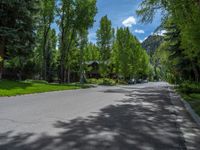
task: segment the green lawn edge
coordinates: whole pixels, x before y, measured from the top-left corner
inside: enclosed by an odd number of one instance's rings
[[[59,91],[70,90],[74,90],[86,88],[90,88],[91,86],[92,85],[84,84],[75,83],[69,84],[64,84],[48,83],[41,81],[28,80],[26,81],[18,81],[2,80],[4,81],[0,81],[0,97],[6,97],[22,95],[32,94],[50,92]]]

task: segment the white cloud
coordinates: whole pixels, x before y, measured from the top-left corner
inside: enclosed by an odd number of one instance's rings
[[[136,33],[143,34],[145,33],[144,30],[136,29],[134,32]]]
[[[132,16],[129,17],[122,22],[122,24],[126,27],[133,27],[131,26],[136,24],[136,19]]]

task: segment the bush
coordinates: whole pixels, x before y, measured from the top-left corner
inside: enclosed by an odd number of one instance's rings
[[[187,93],[200,93],[200,83],[186,82],[185,82],[181,84],[179,88],[181,92],[189,94]]]
[[[127,81],[122,80],[118,80],[118,84],[127,85],[128,84]]]
[[[87,83],[92,84],[105,85],[116,85],[116,81],[112,79],[106,78],[97,79],[91,78],[92,79],[88,79],[87,82]]]
[[[115,80],[107,78],[103,79],[103,81],[99,84],[102,85],[116,85],[116,84]]]

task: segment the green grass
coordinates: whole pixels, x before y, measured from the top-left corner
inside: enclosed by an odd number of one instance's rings
[[[190,83],[189,82],[181,84],[179,88],[178,87],[178,92],[181,94],[182,98],[188,102],[196,113],[200,116],[200,83]]]
[[[32,80],[20,81],[14,81],[2,80],[4,81],[0,81],[0,96],[12,96],[28,94],[39,93],[54,91],[71,90],[84,88],[88,88],[89,87],[88,85],[72,84],[50,84],[44,81],[36,81]]]

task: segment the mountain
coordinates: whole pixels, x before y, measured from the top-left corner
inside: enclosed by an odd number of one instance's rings
[[[147,52],[151,57],[155,51],[161,44],[164,40],[164,37],[159,35],[150,35],[147,39],[143,41],[142,46],[145,50],[146,49]]]

